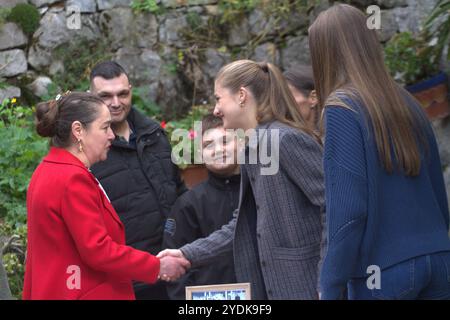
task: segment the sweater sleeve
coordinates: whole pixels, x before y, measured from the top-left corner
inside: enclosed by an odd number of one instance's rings
[[[86,174],[77,174],[71,177],[61,200],[61,210],[62,216],[83,261],[93,269],[112,274],[122,278],[150,283],[154,283],[157,279],[159,271],[160,265],[159,259],[147,253],[116,242],[109,235],[99,207],[102,200],[99,198],[98,187],[92,179]]]
[[[192,267],[202,266],[212,261],[221,255],[233,251],[233,242],[237,219],[238,210],[234,210],[233,217],[229,222],[220,229],[212,233],[207,237],[198,239],[180,248],[184,255],[191,263]]]
[[[354,270],[355,263],[359,257],[359,250],[363,235],[367,217],[367,191],[366,166],[363,136],[359,122],[354,111],[340,107],[327,107],[325,115],[326,127],[324,158],[325,181],[327,234],[328,246],[320,274],[320,283],[321,299],[341,299],[347,284]]]

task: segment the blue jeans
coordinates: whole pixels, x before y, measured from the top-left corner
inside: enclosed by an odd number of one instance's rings
[[[367,285],[367,278],[363,278],[353,279],[348,282],[348,299],[353,300],[393,299],[400,300],[427,299],[441,299],[450,300],[450,251],[445,251],[417,257],[402,262],[381,271],[381,276],[380,289],[369,289]]]

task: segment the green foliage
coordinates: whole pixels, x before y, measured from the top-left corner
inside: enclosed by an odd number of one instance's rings
[[[438,72],[438,63],[432,60],[430,53],[432,49],[423,39],[419,37],[415,38],[409,31],[396,34],[393,38],[390,39],[385,47],[385,62],[393,77],[402,84],[409,85],[416,83],[421,80],[423,80]]]
[[[163,53],[159,53],[165,56],[163,66],[162,64],[163,70],[167,73],[165,74],[175,75],[177,74],[183,64],[184,60],[184,56],[183,49],[178,49],[176,52],[168,55]]]
[[[200,106],[193,106],[185,117],[167,122],[163,121],[162,120],[161,125],[168,134],[169,140],[172,146],[173,151],[172,155],[175,159],[178,166],[183,169],[188,165],[194,163],[195,154],[201,153],[201,134],[196,130],[197,128],[196,124],[202,120],[203,116],[211,112],[210,106],[204,105]],[[186,155],[183,150],[188,150]]]
[[[2,137],[2,142],[0,146],[0,171],[2,174],[0,177],[0,218],[4,218],[9,223],[16,226],[26,223],[26,190],[33,171],[46,153],[48,149],[48,145],[47,141],[41,138],[35,133],[33,119],[33,109],[31,108],[18,106],[9,99],[5,99],[0,106],[0,134]]]
[[[48,142],[40,137],[35,133],[33,119],[33,108],[18,106],[15,99],[5,99],[0,106],[0,133],[2,140],[0,147],[0,182],[0,236],[8,238],[16,235],[17,239],[5,253],[3,257],[4,266],[7,273],[12,294],[17,298],[21,298],[23,285],[25,252],[26,248],[26,191],[32,174],[36,167],[48,150]]]
[[[450,0],[439,0],[425,22],[423,31],[426,41],[433,47],[432,54],[436,57],[436,61],[439,61],[443,53],[445,46],[449,46],[450,42]],[[450,60],[450,50],[448,50],[447,60]]]
[[[30,4],[23,3],[19,4],[12,8],[6,20],[13,22],[17,24],[21,27],[25,34],[32,35],[36,31],[39,26],[40,19],[40,15],[38,9],[34,6]]]
[[[0,28],[6,21],[7,23],[7,19],[11,12],[11,8],[0,8]]]
[[[267,24],[266,28],[256,35],[243,48],[237,47],[227,49],[242,57],[241,53],[250,52],[262,42],[268,40],[270,33],[273,38],[273,27],[278,31],[277,41],[283,38],[284,34],[297,31],[291,28],[287,28],[283,24],[291,17],[293,13],[308,13],[318,2],[318,0],[218,0],[219,15],[208,16],[208,19],[201,19],[197,12],[188,13],[187,17],[188,27],[180,31],[182,36],[188,45],[200,48],[225,47],[229,34],[230,28],[238,23],[247,15],[254,10],[258,10],[263,13],[264,17],[271,20],[272,24]]]
[[[113,56],[110,51],[108,43],[104,40],[93,42],[84,39],[80,39],[67,44],[61,45],[54,50],[54,57],[57,59],[62,61],[64,65],[64,71],[56,74],[53,79],[55,84],[64,92],[68,90],[75,91],[86,91],[89,87],[89,76],[93,66],[100,61],[109,59]]]
[[[9,84],[2,79],[0,79],[0,89],[3,89],[7,87],[8,85]]]
[[[410,85],[426,79],[438,73],[440,60],[442,57],[445,47],[450,44],[450,0],[439,0],[434,8],[423,24],[423,29],[419,34],[415,36],[409,32],[404,32],[397,34],[391,38],[385,47],[385,61],[393,77],[398,81],[406,85]],[[450,49],[447,58],[450,59]]]
[[[58,85],[56,83],[52,82],[47,87],[47,94],[41,97],[40,100],[43,101],[48,101],[54,99],[58,94],[60,90],[58,87]]]
[[[275,1],[263,0],[260,6],[266,16],[275,18],[276,19],[287,19],[294,11],[299,13],[304,12],[309,12],[319,2],[316,0],[277,0]]]
[[[12,237],[16,238],[12,245],[4,252],[3,259],[3,263],[8,279],[12,295],[17,299],[21,299],[22,296],[23,282],[25,270],[24,265],[27,242],[27,228],[25,224],[18,227],[15,227],[8,223],[0,223],[0,234],[7,239]],[[0,242],[0,251],[2,245]]]
[[[162,14],[164,12],[164,8],[162,5],[158,4],[158,0],[133,0],[131,4],[131,8],[132,8],[134,12],[138,13],[143,12],[149,12],[158,15]]]
[[[196,12],[188,12],[187,16],[186,14],[186,19],[188,24],[193,31],[197,30],[198,28],[202,26],[202,20],[200,14]]]
[[[188,28],[186,28],[179,30],[180,33],[183,38],[188,46],[194,46],[198,47],[203,48],[222,46],[227,36],[226,29],[221,21],[222,19],[218,16],[211,16],[204,20],[196,18],[197,14],[191,13],[187,18],[188,24]]]
[[[161,110],[160,106],[153,101],[147,98],[145,94],[148,89],[144,87],[137,87],[132,89],[132,102],[135,107],[146,115],[158,121],[161,121]]]
[[[232,23],[242,18],[246,14],[257,7],[262,1],[260,0],[219,0],[218,4],[221,14],[221,18],[220,23],[223,24],[228,23]]]
[[[177,73],[178,71],[178,64],[172,60],[168,62],[163,65],[164,68],[168,73],[173,75]]]
[[[289,17],[294,12],[307,12],[317,4],[318,0],[220,0],[218,4],[221,14],[221,24],[229,23],[233,23],[237,21],[245,15],[255,9],[261,10],[266,16],[271,18],[278,22]]]

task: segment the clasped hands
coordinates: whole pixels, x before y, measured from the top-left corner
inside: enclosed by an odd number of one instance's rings
[[[167,249],[160,252],[157,256],[160,260],[160,271],[158,277],[159,279],[170,282],[170,281],[174,281],[181,277],[191,266],[190,262],[185,258],[181,250],[177,249]]]

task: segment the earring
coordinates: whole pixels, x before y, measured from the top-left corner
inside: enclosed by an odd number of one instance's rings
[[[83,152],[83,148],[81,143],[81,139],[78,139],[79,146],[78,149],[81,154]]]
[[[239,101],[239,105],[242,109],[244,107],[244,103],[242,100],[240,103]]]

